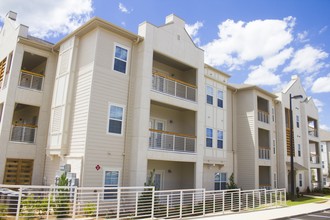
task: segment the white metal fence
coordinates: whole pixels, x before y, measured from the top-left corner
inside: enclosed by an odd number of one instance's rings
[[[158,219],[169,218],[178,219],[196,216],[203,216],[209,214],[227,214],[286,205],[286,194],[285,189],[267,190],[227,190],[207,191],[203,189],[172,190],[160,191],[155,191],[154,187],[123,187],[115,188],[89,187],[59,187],[37,186],[22,186],[0,185],[0,218],[9,219],[54,219],[64,217],[72,219],[138,219],[145,218]]]

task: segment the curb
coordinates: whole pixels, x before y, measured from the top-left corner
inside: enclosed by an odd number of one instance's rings
[[[327,209],[316,211],[310,212],[303,214],[289,216],[281,218],[276,218],[272,220],[284,220],[290,218],[303,216],[317,213],[321,212],[328,211],[330,210],[330,208],[327,208]]]

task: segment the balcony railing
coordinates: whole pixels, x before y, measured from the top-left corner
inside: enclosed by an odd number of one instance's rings
[[[196,141],[196,137],[191,135],[181,134],[171,132],[163,131],[152,129],[150,129],[149,148],[150,149],[179,152],[191,153],[195,153],[196,151],[195,143]]]
[[[310,157],[310,162],[313,164],[319,164],[320,163],[320,159],[319,155],[317,155],[311,154]]]
[[[180,98],[192,101],[196,101],[196,93],[197,87],[188,83],[169,77],[159,73],[154,73],[152,79],[152,89],[156,91],[171,95]]]
[[[259,189],[262,189],[271,190],[271,184],[259,184]]]
[[[36,125],[24,124],[16,124],[12,126],[11,142],[12,141],[17,142],[34,143],[36,135],[37,127]]]
[[[261,110],[258,110],[258,121],[264,122],[265,123],[269,123],[269,113]]]
[[[42,88],[43,81],[44,77],[44,75],[28,71],[24,70],[21,70],[20,80],[19,82],[19,86],[22,87],[31,89],[40,91]]]
[[[270,148],[263,147],[259,147],[259,159],[265,159],[269,160],[270,158]]]
[[[318,133],[317,129],[316,129],[312,127],[308,127],[308,134],[311,136],[318,137]]]

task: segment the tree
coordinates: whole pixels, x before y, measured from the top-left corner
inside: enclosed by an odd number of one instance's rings
[[[227,189],[237,189],[238,188],[234,180],[234,174],[232,173],[229,179],[229,183],[227,183]]]

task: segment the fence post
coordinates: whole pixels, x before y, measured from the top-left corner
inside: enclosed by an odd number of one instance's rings
[[[154,205],[155,201],[155,188],[153,185],[152,190],[152,200],[151,215],[151,219],[154,219],[154,211],[155,203]]]
[[[215,198],[215,194],[213,194],[213,213],[215,213],[215,201],[216,203]]]
[[[265,196],[265,207],[267,204],[267,192],[266,188],[264,192]]]
[[[22,187],[20,187],[19,190],[19,194],[17,206],[16,217],[15,219],[18,220],[19,218],[20,207],[21,203],[22,191]]]
[[[205,216],[205,208],[206,196],[205,187],[203,190],[203,216]]]
[[[182,219],[182,212],[183,198],[183,192],[181,189],[180,194],[180,219]]]
[[[224,215],[225,209],[225,191],[222,191],[222,209]]]
[[[98,219],[99,213],[99,205],[100,197],[100,193],[97,193],[97,198],[96,211],[96,219]]]
[[[77,196],[77,188],[78,187],[74,186],[74,196],[73,203],[72,218],[75,219],[76,212],[76,208]]]
[[[234,201],[233,192],[231,192],[231,212],[233,209]]]
[[[239,199],[239,213],[241,210],[241,191],[240,187],[238,191]]]
[[[48,198],[47,211],[46,215],[46,219],[50,218],[49,217],[50,207],[50,202],[51,198],[52,188],[50,188]]]
[[[253,189],[252,194],[252,199],[253,205],[253,209],[255,209],[255,192]]]
[[[120,215],[120,207],[121,193],[121,189],[119,186],[117,193],[117,219],[119,219]]]
[[[277,207],[277,196],[278,192],[276,188],[275,193],[275,204]]]

